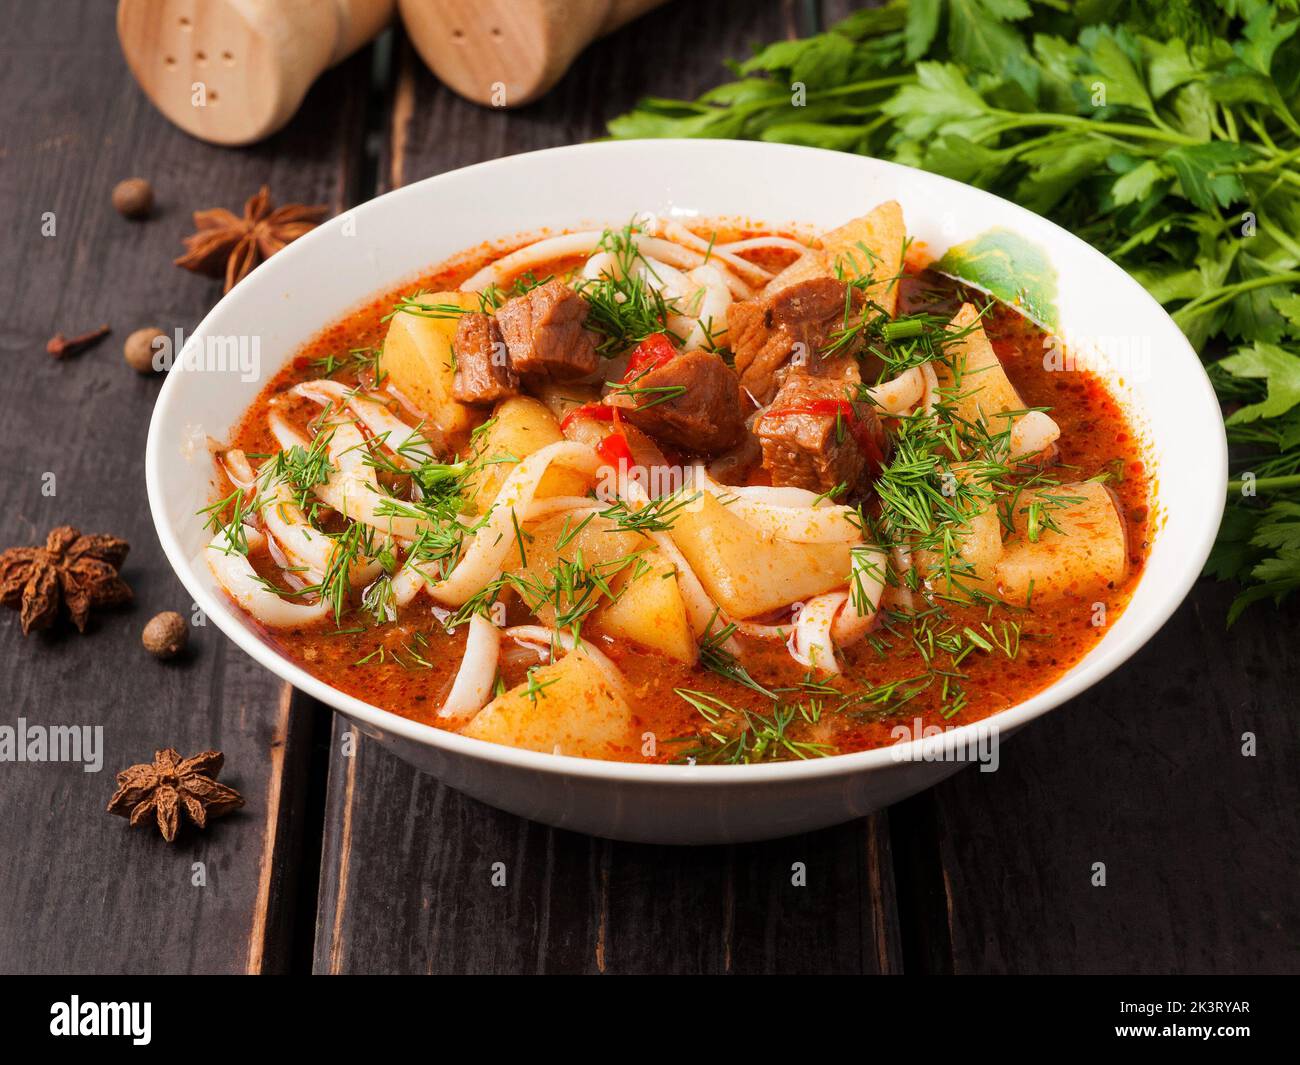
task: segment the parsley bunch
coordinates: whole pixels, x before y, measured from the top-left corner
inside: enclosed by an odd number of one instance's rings
[[[1300,285],[1300,21],[1296,0],[1081,0],[893,0],[884,7],[862,10],[819,36],[771,44],[732,68],[736,78],[691,102],[651,98],[609,124],[615,137],[720,137],[777,141],[869,154],[923,168],[990,190],[1051,218],[1111,256],[1162,302],[1208,364],[1225,411],[1234,460],[1229,507],[1208,571],[1243,584],[1228,621],[1257,599],[1279,599],[1300,586]]]

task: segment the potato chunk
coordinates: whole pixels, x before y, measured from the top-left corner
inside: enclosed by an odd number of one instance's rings
[[[868,213],[822,235],[819,247],[808,250],[769,281],[762,294],[766,296],[797,283],[817,278],[842,276],[847,279],[870,274],[879,279],[865,290],[868,298],[880,304],[891,317],[896,313],[898,294],[897,278],[902,269],[906,232],[901,206],[893,200],[880,204]]]
[[[530,390],[551,412],[556,419],[561,421],[576,408],[600,401],[600,389],[598,385],[567,381],[556,381],[549,379],[543,379],[530,385]]]
[[[567,612],[589,606],[594,607],[606,600],[601,584],[616,592],[642,568],[639,563],[652,546],[652,541],[640,534],[621,530],[613,520],[596,515],[589,520],[560,513],[525,529],[524,544],[526,563],[521,563],[517,545],[506,567],[520,578],[520,597],[543,624],[554,628],[557,623],[557,595],[560,601],[559,608]]]
[[[838,276],[837,270],[846,278],[871,275],[877,280],[866,289],[867,298],[881,305],[891,317],[895,314],[898,297],[898,278],[901,273],[906,239],[906,232],[901,205],[892,200],[880,204],[868,213],[824,234],[822,238],[822,249],[831,268],[831,276]]]
[[[506,399],[497,405],[492,419],[475,446],[475,458],[491,460],[475,476],[474,506],[479,513],[485,513],[495,499],[502,485],[517,463],[545,446],[565,439],[557,420],[548,408],[536,399],[521,396]],[[589,486],[586,477],[574,470],[553,465],[543,476],[535,498],[585,494]]]
[[[964,593],[982,590],[992,591],[995,580],[995,566],[1002,555],[1001,526],[995,505],[990,504],[988,508],[975,515],[954,534],[955,555],[945,573],[942,567],[942,552],[928,549],[915,552],[916,562],[921,572],[938,594],[965,601],[969,597]]]
[[[979,314],[971,304],[964,304],[950,322],[951,331],[970,330],[965,335],[950,345],[951,363],[936,360],[933,364],[942,390],[942,402],[951,408],[957,419],[975,424],[983,420],[990,434],[1004,433],[1015,419],[999,416],[1009,412],[1022,412],[1025,408],[1024,402],[1005,372],[979,320]]]
[[[460,731],[463,735],[530,750],[592,758],[612,758],[632,747],[634,722],[631,709],[602,667],[579,647],[557,662],[535,668],[531,684],[523,683],[492,700]]]
[[[616,639],[627,639],[689,665],[694,665],[698,658],[698,649],[677,580],[675,567],[657,550],[645,553],[643,571],[619,590],[616,599],[605,606],[594,616],[594,624],[601,632]]]
[[[1024,493],[1015,502],[1012,518],[1015,528],[1003,546],[1002,555],[994,567],[999,594],[1010,603],[1037,603],[1072,595],[1091,595],[1123,581],[1127,566],[1126,527],[1109,490],[1095,481],[1050,487]],[[1040,528],[1035,541],[1030,539],[1030,513],[1036,504],[1039,520],[1049,519],[1060,530]]]
[[[476,417],[472,408],[455,400],[452,394],[455,370],[453,344],[459,316],[442,318],[426,317],[409,311],[393,315],[384,341],[380,364],[390,383],[428,418],[428,424],[440,434],[467,433]],[[417,296],[419,302],[426,304],[449,304],[465,308],[478,309],[478,297],[472,293],[441,292]]]
[[[750,525],[712,495],[707,493],[676,516],[670,535],[711,597],[731,616],[740,619],[749,618],[848,584],[852,543],[803,544],[771,538]]]
[[[957,556],[949,567],[947,575],[941,572],[941,552],[929,549],[918,550],[914,556],[919,569],[939,594],[965,600],[965,592],[986,591],[992,593],[995,585],[995,566],[1003,553],[1002,526],[995,503],[988,499],[982,503],[983,508],[974,512],[965,524],[954,530],[954,545]],[[950,468],[959,481],[969,480],[972,467],[968,464],[958,463]]]

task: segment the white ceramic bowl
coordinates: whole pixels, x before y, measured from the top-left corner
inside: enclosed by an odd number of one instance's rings
[[[771,838],[826,826],[863,815],[929,786],[961,767],[959,762],[927,760],[941,741],[931,740],[819,760],[751,766],[700,767],[624,764],[514,750],[418,724],[337,691],[311,676],[268,645],[215,586],[200,553],[208,538],[196,511],[209,501],[211,468],[204,437],[224,439],[263,385],[310,335],[365,299],[481,241],[534,230],[622,224],[639,211],[681,216],[740,216],[776,223],[840,224],[888,198],[901,201],[909,231],[937,255],[995,228],[1024,239],[1011,253],[1018,270],[1040,257],[1057,276],[1058,335],[1110,358],[1103,371],[1144,436],[1159,492],[1149,562],[1128,608],[1089,655],[1048,689],[986,721],[1004,735],[1087,689],[1130,657],[1171,616],[1200,572],[1220,522],[1227,466],[1225,437],[1218,405],[1196,355],[1162,308],[1120,268],[1066,231],[1002,199],[940,177],[876,160],[820,150],[757,143],[685,140],[587,144],[509,157],[441,175],[395,191],[333,219],[275,256],[218,303],[189,339],[198,351],[213,337],[257,338],[262,366],[255,380],[215,365],[172,368],[153,413],[146,458],[149,503],[166,555],[194,599],[218,627],[266,668],[351,718],[360,731],[457,789],[503,809],[553,825],[628,840],[699,844]],[[965,741],[971,725],[950,738]]]

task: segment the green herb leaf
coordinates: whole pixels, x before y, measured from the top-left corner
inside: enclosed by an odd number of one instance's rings
[[[1179,180],[1184,194],[1200,209],[1212,212],[1219,207],[1226,207],[1245,198],[1246,190],[1241,177],[1230,170],[1232,164],[1254,159],[1254,153],[1243,146],[1225,142],[1216,142],[1207,144],[1174,148],[1164,153],[1163,160],[1173,171]]]
[[[1267,382],[1267,397],[1264,401],[1241,408],[1229,417],[1228,424],[1237,424],[1263,418],[1273,418],[1285,413],[1300,402],[1300,356],[1289,353],[1272,344],[1257,342],[1252,348],[1221,360],[1217,365],[1237,378],[1262,379]]]

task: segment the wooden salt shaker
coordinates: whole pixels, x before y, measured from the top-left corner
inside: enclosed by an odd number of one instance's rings
[[[275,132],[289,122],[315,78],[371,40],[390,21],[396,0],[119,0],[116,31],[133,76],[157,108],[171,121],[198,139],[224,145],[250,144]]]
[[[401,13],[408,34],[427,66],[454,91],[476,103],[513,108],[536,99],[556,83],[586,45],[664,2],[660,0],[399,0]]]

